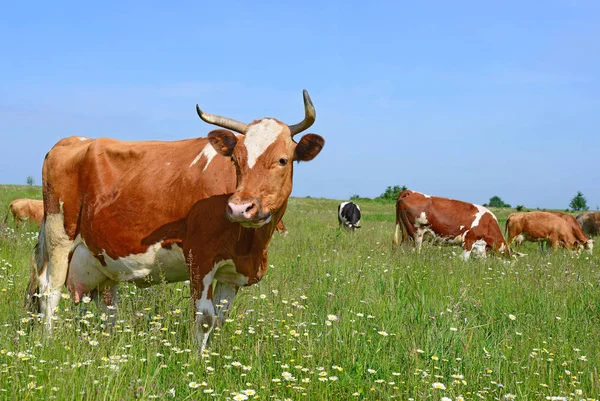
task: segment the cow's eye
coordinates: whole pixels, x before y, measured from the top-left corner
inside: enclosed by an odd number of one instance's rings
[[[280,158],[282,159],[279,159],[279,164],[280,166],[284,166],[288,163],[288,159],[284,158]]]

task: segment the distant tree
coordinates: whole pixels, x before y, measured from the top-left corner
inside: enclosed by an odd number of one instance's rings
[[[488,204],[490,207],[505,208],[509,208],[512,206],[511,205],[506,203],[498,196],[495,196],[491,197]]]
[[[35,182],[33,177],[31,176],[27,176],[26,181],[27,185],[32,186],[33,186]]]
[[[516,211],[520,212],[524,210],[525,209],[524,205],[517,205],[516,207]]]
[[[399,194],[403,191],[407,189],[406,185],[401,187],[397,185],[394,186],[388,186],[385,191],[385,192],[375,199],[380,200],[391,200],[395,201],[398,197]]]
[[[578,191],[575,197],[573,197],[569,205],[570,208],[574,211],[585,211],[589,209],[586,198],[584,197],[581,191]]]
[[[355,194],[351,196],[350,199],[351,200],[357,200],[361,199],[361,198],[359,194]]]

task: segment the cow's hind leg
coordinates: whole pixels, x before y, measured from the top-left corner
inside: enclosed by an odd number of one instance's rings
[[[45,222],[44,229],[40,234],[40,242],[44,241],[48,255],[48,262],[40,273],[38,278],[40,295],[40,311],[43,315],[46,328],[50,331],[53,325],[54,313],[58,306],[61,296],[62,289],[65,284],[68,271],[68,263],[69,253],[72,247],[73,243],[69,238],[64,229],[64,217],[62,212],[54,214],[47,214]]]

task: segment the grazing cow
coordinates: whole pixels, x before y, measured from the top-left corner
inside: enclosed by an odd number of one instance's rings
[[[573,230],[569,222],[554,214],[546,212],[523,212],[521,213],[513,213],[509,215],[506,223],[507,241],[510,245],[514,242],[520,245],[523,241],[542,242],[550,242],[555,252],[561,245],[573,250],[584,247],[573,234]]]
[[[43,201],[24,198],[13,200],[10,204],[4,220],[5,224],[10,213],[16,222],[24,222],[29,221],[36,224],[39,228],[41,224],[44,214]]]
[[[472,251],[481,256],[485,256],[488,249],[508,255],[509,251],[502,234],[495,215],[485,207],[461,201],[427,195],[409,190],[404,190],[398,197],[396,205],[396,227],[393,242],[395,248],[398,244],[398,234],[402,229],[402,243],[407,245],[412,237],[418,251],[420,251],[425,234],[431,235],[433,240],[448,244],[461,244],[463,248],[462,258],[468,260]],[[404,235],[405,231],[409,235]]]
[[[587,236],[592,237],[596,236],[600,234],[600,212],[585,212],[578,215],[576,219],[583,231]]]
[[[277,232],[284,236],[288,234],[288,231],[283,222],[283,220],[280,220],[277,224],[275,229],[276,229]]]
[[[323,137],[307,133],[297,143],[292,137],[311,126],[315,120],[315,111],[308,93],[304,91],[305,118],[302,122],[289,126],[273,118],[265,118],[246,124],[231,119],[205,113],[196,105],[198,114],[203,121],[224,128],[211,131],[207,137],[170,142],[124,142],[105,138],[93,140],[73,137],[60,140],[46,156],[43,166],[43,182],[45,215],[34,256],[35,266],[33,279],[28,288],[30,308],[40,308],[47,330],[52,329],[53,313],[59,302],[62,287],[66,284],[76,304],[85,293],[108,306],[115,305],[116,284],[125,280],[143,286],[190,279],[191,295],[195,312],[195,333],[200,349],[204,350],[214,325],[223,323],[239,287],[259,282],[267,268],[267,248],[276,224],[284,214],[292,187],[293,161],[308,161],[316,157],[324,145]]]
[[[355,231],[356,229],[360,228],[360,224],[361,214],[360,207],[356,204],[352,202],[342,202],[338,207],[338,216],[339,226],[347,229],[351,231]]]
[[[569,214],[561,212],[553,211],[547,211],[547,213],[550,213],[559,217],[566,221],[569,225],[576,240],[581,244],[583,244],[585,250],[591,254],[593,250],[593,246],[594,242],[591,238],[589,239],[585,234],[575,217]],[[539,244],[545,243],[544,241]]]

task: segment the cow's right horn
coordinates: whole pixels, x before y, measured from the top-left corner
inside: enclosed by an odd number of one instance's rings
[[[204,112],[196,104],[196,109],[199,117],[207,123],[231,130],[242,134],[246,133],[248,129],[248,125],[229,118],[224,117],[216,115],[209,114]]]

